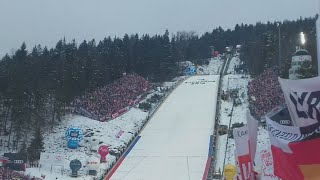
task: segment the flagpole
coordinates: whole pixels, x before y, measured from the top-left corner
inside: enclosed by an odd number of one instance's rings
[[[320,13],[320,1],[317,1],[316,8],[317,6],[317,10],[318,14],[317,12],[316,28],[316,33],[317,49],[317,56],[318,72],[318,76],[320,76],[320,21],[319,17]]]

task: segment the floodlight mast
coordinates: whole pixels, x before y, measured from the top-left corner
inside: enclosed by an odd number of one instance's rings
[[[305,35],[302,31],[300,34],[300,39],[302,46],[304,46],[306,42]]]

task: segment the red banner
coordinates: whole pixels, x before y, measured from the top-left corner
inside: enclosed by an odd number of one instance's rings
[[[313,180],[320,179],[320,155],[319,151],[320,147],[320,124],[318,123],[304,127],[288,126],[281,125],[267,118],[268,129],[270,138],[271,146],[272,153],[274,162],[274,174],[284,180],[292,180],[290,179],[299,180],[308,179]]]

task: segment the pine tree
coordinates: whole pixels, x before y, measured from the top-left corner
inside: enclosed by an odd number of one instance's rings
[[[25,156],[23,157],[28,156],[28,154],[27,149],[28,151],[27,146],[27,142],[25,141],[24,140],[19,151],[20,154],[22,154],[22,156]]]
[[[28,160],[32,162],[33,161],[40,159],[40,154],[41,152],[44,148],[44,140],[39,126],[35,131],[34,134],[34,136],[27,151],[28,151]]]
[[[297,77],[300,79],[304,79],[308,78],[315,77],[317,74],[315,66],[313,66],[311,61],[306,61],[304,62],[303,62],[301,66],[298,70]]]

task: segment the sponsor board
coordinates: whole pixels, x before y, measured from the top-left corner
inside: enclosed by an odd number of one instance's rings
[[[55,153],[41,153],[40,156],[40,162],[41,166],[64,166],[64,162],[65,158],[63,154]]]

